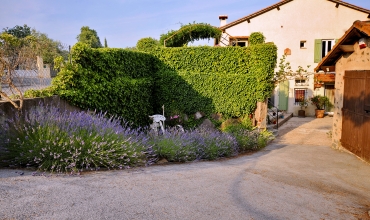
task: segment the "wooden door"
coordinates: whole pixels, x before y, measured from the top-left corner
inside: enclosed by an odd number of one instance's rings
[[[288,106],[289,92],[289,81],[279,82],[279,102],[278,106],[279,110],[288,110]]]
[[[344,93],[343,98],[342,121],[342,133],[341,142],[343,146],[350,151],[366,160],[370,161],[370,87],[370,71],[346,71],[344,79]]]

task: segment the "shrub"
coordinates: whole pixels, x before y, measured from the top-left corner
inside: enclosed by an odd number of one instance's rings
[[[118,118],[106,118],[106,114],[98,113],[89,114],[85,112],[61,112],[55,107],[42,107],[29,111],[24,120],[18,118],[13,120],[8,120],[5,130],[7,137],[2,144],[5,149],[5,153],[1,159],[5,164],[13,166],[35,166],[41,170],[57,172],[81,171],[85,169],[98,169],[101,167],[113,168],[113,169],[139,165],[146,163],[146,158],[145,135],[137,130],[133,130],[126,126],[121,126]]]
[[[30,89],[25,91],[24,96],[24,98],[34,98],[39,97],[43,98],[46,97],[50,97],[54,95],[54,89],[51,87],[46,87],[48,88],[38,90]]]
[[[318,110],[322,110],[326,107],[330,109],[331,107],[332,109],[333,105],[330,101],[328,97],[319,95],[317,95],[312,97],[311,96],[310,100],[313,105],[315,105]]]
[[[224,129],[224,132],[228,133],[234,136],[237,141],[239,149],[239,152],[242,152],[250,150],[254,150],[258,149],[263,148],[267,145],[268,141],[272,139],[273,137],[272,133],[266,130],[266,131],[259,132],[259,131],[252,127],[251,123],[249,118],[244,118],[242,121],[241,119],[239,123],[231,123],[226,125]]]
[[[265,43],[265,39],[264,35],[260,32],[253,32],[250,36],[249,41],[250,45],[254,45],[261,44]]]
[[[270,131],[264,130],[260,132],[259,133],[257,141],[257,144],[258,148],[262,148],[266,147],[268,142],[273,139],[274,139],[274,138],[273,134]]]
[[[203,159],[212,160],[221,157],[226,157],[238,154],[237,148],[237,144],[235,140],[231,135],[217,131],[195,130],[180,132],[173,130],[167,130],[163,136],[157,136],[152,138],[153,150],[159,158],[164,158],[170,161],[183,162]]]
[[[152,49],[153,48],[157,46],[159,46],[159,41],[153,38],[149,37],[145,38],[143,38],[138,41],[136,45],[136,48],[140,51],[147,51]]]

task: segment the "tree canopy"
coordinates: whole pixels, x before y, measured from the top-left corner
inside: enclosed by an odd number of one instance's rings
[[[41,33],[33,29],[31,35],[35,37],[40,45],[40,53],[43,59],[44,63],[52,64],[55,58],[59,56],[61,56],[65,59],[67,59],[68,55],[68,50],[63,45],[60,41],[56,41],[51,39],[46,35],[48,34]]]
[[[36,38],[34,36],[30,35],[20,38],[7,33],[8,32],[4,32],[0,34],[0,84],[7,84],[11,90],[12,95],[18,96],[20,101],[19,104],[13,101],[9,94],[6,93],[0,89],[0,95],[10,102],[19,112],[22,108],[23,102],[23,96],[21,90],[15,85],[14,81],[17,76],[15,70],[20,67],[24,69],[31,69],[36,62],[36,58],[39,53],[39,45]]]
[[[218,38],[222,35],[222,31],[216,27],[210,25],[205,23],[192,23],[194,24],[182,25],[180,29],[176,31],[174,30],[169,31],[167,34],[162,34],[160,38],[160,44],[169,47],[181,47],[188,44],[189,42],[193,42],[196,40],[200,40],[214,38]]]
[[[97,30],[91,29],[87,26],[83,26],[82,28],[81,26],[81,32],[77,37],[78,42],[80,42],[85,43],[89,45],[93,48],[99,48],[103,47],[101,43],[100,39],[96,31]]]
[[[16,25],[16,26],[12,28],[8,28],[8,27],[3,29],[4,33],[10,34],[11,35],[19,39],[25,38],[29,36],[31,36],[35,37],[35,41],[39,44],[39,48],[38,55],[40,55],[43,59],[44,63],[52,64],[54,59],[59,56],[61,56],[65,59],[67,59],[68,55],[68,51],[64,47],[60,41],[56,41],[48,37],[46,33],[42,33],[34,29],[32,29],[25,24],[22,26]]]
[[[5,32],[14,36],[18,38],[24,38],[30,35],[31,35],[31,28],[25,24],[22,26],[16,25],[16,26],[12,28],[8,28],[8,27],[3,29],[4,31]]]

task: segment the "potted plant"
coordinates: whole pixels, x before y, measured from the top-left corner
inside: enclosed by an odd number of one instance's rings
[[[333,107],[333,105],[330,101],[328,97],[319,95],[317,95],[310,98],[311,103],[316,106],[315,112],[315,116],[318,118],[323,118],[324,116],[325,111],[325,107],[329,108]]]
[[[307,108],[308,104],[308,99],[306,99],[303,95],[299,100],[299,105],[301,108],[302,109],[298,110],[298,117],[305,117],[305,110],[302,108]]]
[[[315,77],[314,80],[314,89],[318,88],[322,88],[321,87],[323,83],[322,81],[317,78],[319,77]]]

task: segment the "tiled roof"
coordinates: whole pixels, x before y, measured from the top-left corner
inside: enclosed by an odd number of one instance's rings
[[[282,1],[258,11],[247,16],[241,18],[232,22],[221,27],[219,28],[222,30],[224,30],[240,23],[245,22],[243,21],[248,21],[248,22],[253,18],[265,13],[274,9],[279,9],[279,7],[292,1],[294,0],[282,0]],[[369,19],[370,17],[370,10],[368,9],[362,8],[352,4],[339,0],[326,0],[337,4],[337,8],[340,5],[347,7],[369,14]]]
[[[335,64],[338,59],[343,53],[343,52],[340,47],[342,45],[352,45],[362,37],[370,37],[370,21],[355,21],[353,24],[346,32],[338,41],[334,46],[330,52],[325,56],[317,66],[314,71],[318,72],[324,66],[330,66],[335,65]]]

